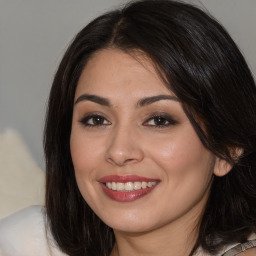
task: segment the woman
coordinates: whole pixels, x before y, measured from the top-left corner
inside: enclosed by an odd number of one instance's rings
[[[234,42],[220,24],[197,8],[180,2],[161,0],[155,1],[147,0],[132,2],[122,9],[111,12],[97,18],[88,25],[77,35],[67,51],[56,74],[51,91],[45,130],[45,148],[47,172],[46,215],[47,233],[61,251],[68,255],[162,255],[238,255],[255,255],[256,210],[254,206],[256,201],[256,90],[254,81],[245,61]]]

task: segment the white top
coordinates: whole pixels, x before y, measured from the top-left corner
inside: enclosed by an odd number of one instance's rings
[[[48,230],[46,235],[45,220],[45,208],[41,206],[31,206],[8,216],[5,218],[0,220],[0,256],[65,256],[66,254],[62,253],[57,247],[54,242],[52,236]]]
[[[0,220],[0,256],[68,256],[61,252],[56,245],[49,230],[48,230],[46,235],[45,218],[45,208],[41,206],[31,206],[24,209],[5,218]],[[245,249],[256,246],[256,236],[254,233],[249,239],[250,241],[242,245],[238,244],[233,244],[225,247],[223,251],[214,256],[219,256],[224,255],[231,256],[235,255],[239,252],[240,248]],[[208,254],[199,249],[199,250],[196,256],[210,256]]]

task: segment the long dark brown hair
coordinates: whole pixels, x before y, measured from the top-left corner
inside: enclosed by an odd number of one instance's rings
[[[89,58],[98,50],[110,47],[114,47],[127,52],[138,50],[142,51],[151,59],[166,85],[180,100],[186,113],[203,144],[217,156],[230,162],[233,166],[231,172],[222,178],[214,177],[209,198],[200,224],[198,238],[191,255],[200,246],[210,253],[215,253],[225,244],[245,241],[250,233],[256,231],[256,90],[254,80],[242,55],[233,41],[223,27],[214,19],[199,9],[191,5],[175,1],[159,0],[133,1],[123,8],[105,14],[95,19],[79,32],[67,50],[61,62],[54,79],[50,95],[45,130],[44,145],[45,149],[47,182],[46,187],[46,202],[47,216],[52,234],[61,250],[71,256],[109,256],[115,241],[112,229],[106,225],[97,217],[84,200],[80,193],[76,183],[70,152],[70,138],[74,95],[79,77]],[[236,149],[242,149],[243,153],[238,160],[234,153]]]

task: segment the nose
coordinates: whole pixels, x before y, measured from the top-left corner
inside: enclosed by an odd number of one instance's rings
[[[128,164],[132,164],[137,163],[143,160],[144,156],[144,153],[142,149],[140,140],[138,134],[127,127],[127,128],[118,129],[118,128],[115,129],[110,137],[109,142],[109,144],[107,148],[105,158],[106,156],[106,161],[112,164],[113,165],[120,166],[124,166]]]

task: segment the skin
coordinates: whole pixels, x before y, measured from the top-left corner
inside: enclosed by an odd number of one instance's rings
[[[180,102],[170,90],[166,88],[156,72],[151,62],[141,53],[127,54],[120,50],[111,48],[102,50],[93,55],[84,69],[79,80],[76,91],[70,142],[71,152],[77,183],[83,197],[97,215],[108,225],[114,229],[116,240],[116,245],[111,255],[170,255],[170,251],[175,255],[188,255],[192,248],[197,236],[197,226],[206,203],[213,175],[225,175],[231,167],[225,162],[217,158],[208,150],[204,147],[184,112]],[[98,179],[107,175],[137,175],[161,181],[147,196],[130,202],[118,202],[109,198],[103,191]],[[173,98],[160,100],[141,106],[138,102],[147,97],[152,97],[157,95],[173,96]],[[94,102],[85,97],[80,96],[86,94],[94,95],[102,97],[109,102],[109,107],[103,102]],[[84,119],[93,114],[101,115],[99,123],[96,118]],[[158,126],[154,116],[162,116],[161,122],[162,126]]]
[[[245,251],[238,254],[238,256],[255,256],[256,254],[256,248],[253,248],[249,249]]]

